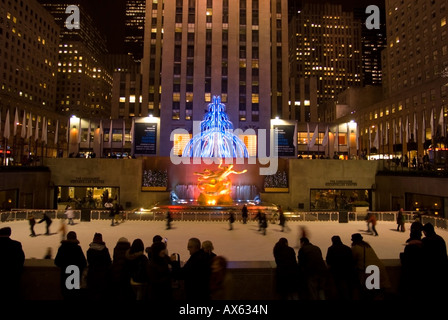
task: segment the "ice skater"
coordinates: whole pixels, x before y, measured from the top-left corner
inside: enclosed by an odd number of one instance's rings
[[[261,212],[260,221],[260,226],[261,232],[264,234],[262,235],[266,235],[266,231],[268,224],[266,214],[263,212]]]
[[[39,223],[45,222],[46,224],[46,233],[44,234],[49,235],[50,235],[50,230],[49,230],[51,223],[52,225],[52,220],[44,211],[42,218],[38,223],[41,224]]]
[[[74,219],[75,214],[73,208],[69,205],[67,205],[65,209],[65,214],[67,217],[68,221],[68,225],[74,225],[73,219]]]
[[[235,217],[233,211],[230,211],[228,220],[229,222],[229,230],[233,230],[233,224],[235,220]]]
[[[245,203],[242,209],[242,216],[243,224],[246,224],[247,223],[248,213],[248,209],[246,204]]]
[[[30,214],[28,217],[28,219],[30,227],[31,234],[30,235],[31,237],[35,237],[36,235],[35,230],[34,232],[34,227],[36,223],[35,219],[33,214]]]
[[[171,229],[171,223],[173,219],[172,218],[170,211],[167,211],[166,216],[166,228],[167,230]]]

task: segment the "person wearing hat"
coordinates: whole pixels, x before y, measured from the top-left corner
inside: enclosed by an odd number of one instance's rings
[[[11,233],[11,227],[5,227],[0,229],[0,297],[1,301],[6,301],[18,298],[20,297],[20,281],[22,273],[25,257],[22,247],[22,244],[18,241],[10,239]]]
[[[67,233],[66,239],[61,241],[61,245],[58,249],[54,262],[56,266],[60,267],[61,291],[62,295],[64,299],[76,299],[81,297],[81,294],[80,290],[71,289],[71,290],[67,288],[66,283],[67,277],[71,275],[70,273],[66,273],[67,266],[74,265],[79,268],[79,274],[81,275],[84,269],[87,265],[86,258],[77,238],[77,234],[73,231]]]
[[[384,299],[384,296],[391,287],[390,281],[384,265],[377,255],[373,248],[368,243],[364,241],[362,236],[360,233],[356,233],[351,236],[352,245],[351,246],[355,266],[358,276],[359,283],[358,284],[358,296],[362,299]],[[366,272],[366,268],[371,265],[378,266],[380,273],[380,289],[371,290],[367,290],[366,283],[366,279],[369,275]]]
[[[95,233],[93,240],[89,245],[87,252],[88,271],[87,274],[87,287],[88,295],[91,300],[102,300],[107,298],[108,296],[109,269],[112,263],[109,251],[102,237],[102,233]]]

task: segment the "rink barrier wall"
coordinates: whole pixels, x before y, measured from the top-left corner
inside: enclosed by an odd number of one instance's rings
[[[375,214],[378,221],[385,221],[392,222],[396,221],[397,211],[393,211],[340,212],[285,212],[287,221],[320,222],[339,222],[345,212],[348,216],[348,222],[353,221],[365,221],[367,212]],[[209,221],[222,222],[227,221],[229,215],[229,211],[223,210],[205,210],[200,212],[187,210],[183,211],[173,211],[171,215],[174,221]],[[34,215],[35,219],[40,219],[44,212],[53,219],[65,219],[64,210],[29,209],[19,209],[0,213],[2,222],[27,220],[30,215]],[[142,221],[165,221],[166,211],[121,211],[119,220]],[[110,213],[108,210],[81,209],[83,210],[74,210],[75,214],[74,221],[111,220]],[[448,219],[424,215],[417,211],[406,211],[404,213],[407,224],[413,222],[418,214],[423,224],[430,222],[437,228],[448,229]],[[267,215],[270,222],[278,222],[278,217],[273,213],[268,211]],[[234,212],[236,221],[241,221],[242,219],[240,212]],[[254,219],[256,214],[252,210],[249,214],[249,219]]]
[[[278,300],[279,297],[276,292],[275,273],[276,265],[274,261],[229,261],[228,265],[228,269],[231,276],[232,289],[230,295],[230,300]],[[26,259],[21,281],[21,298],[27,300],[62,300],[60,284],[60,269],[54,265],[54,259]],[[389,298],[396,298],[399,294],[399,282],[401,271],[401,264],[399,259],[384,259],[382,261],[388,274],[391,284],[389,291]],[[184,298],[183,284],[181,283],[173,292],[175,300],[180,300]]]

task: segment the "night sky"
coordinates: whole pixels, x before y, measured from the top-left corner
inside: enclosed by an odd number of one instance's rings
[[[106,37],[108,42],[108,48],[110,53],[123,53],[124,33],[124,22],[125,16],[126,0],[87,0],[88,5],[91,9],[98,26]],[[385,5],[385,0],[313,0],[313,3],[323,3],[328,2],[342,5],[344,10],[350,11],[356,8],[366,8],[370,5],[376,5],[383,9]],[[293,6],[300,2],[300,0],[289,0],[289,5]]]

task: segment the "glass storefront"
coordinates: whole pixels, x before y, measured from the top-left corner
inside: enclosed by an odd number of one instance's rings
[[[327,211],[350,210],[355,211],[357,207],[364,208],[371,208],[371,193],[369,189],[310,189],[310,207],[311,211]]]
[[[59,186],[57,189],[57,200],[59,208],[64,208],[68,204],[74,205],[77,209],[84,208],[94,208],[99,209],[104,208],[104,203],[109,199],[120,201],[119,192],[119,187],[75,187]]]

